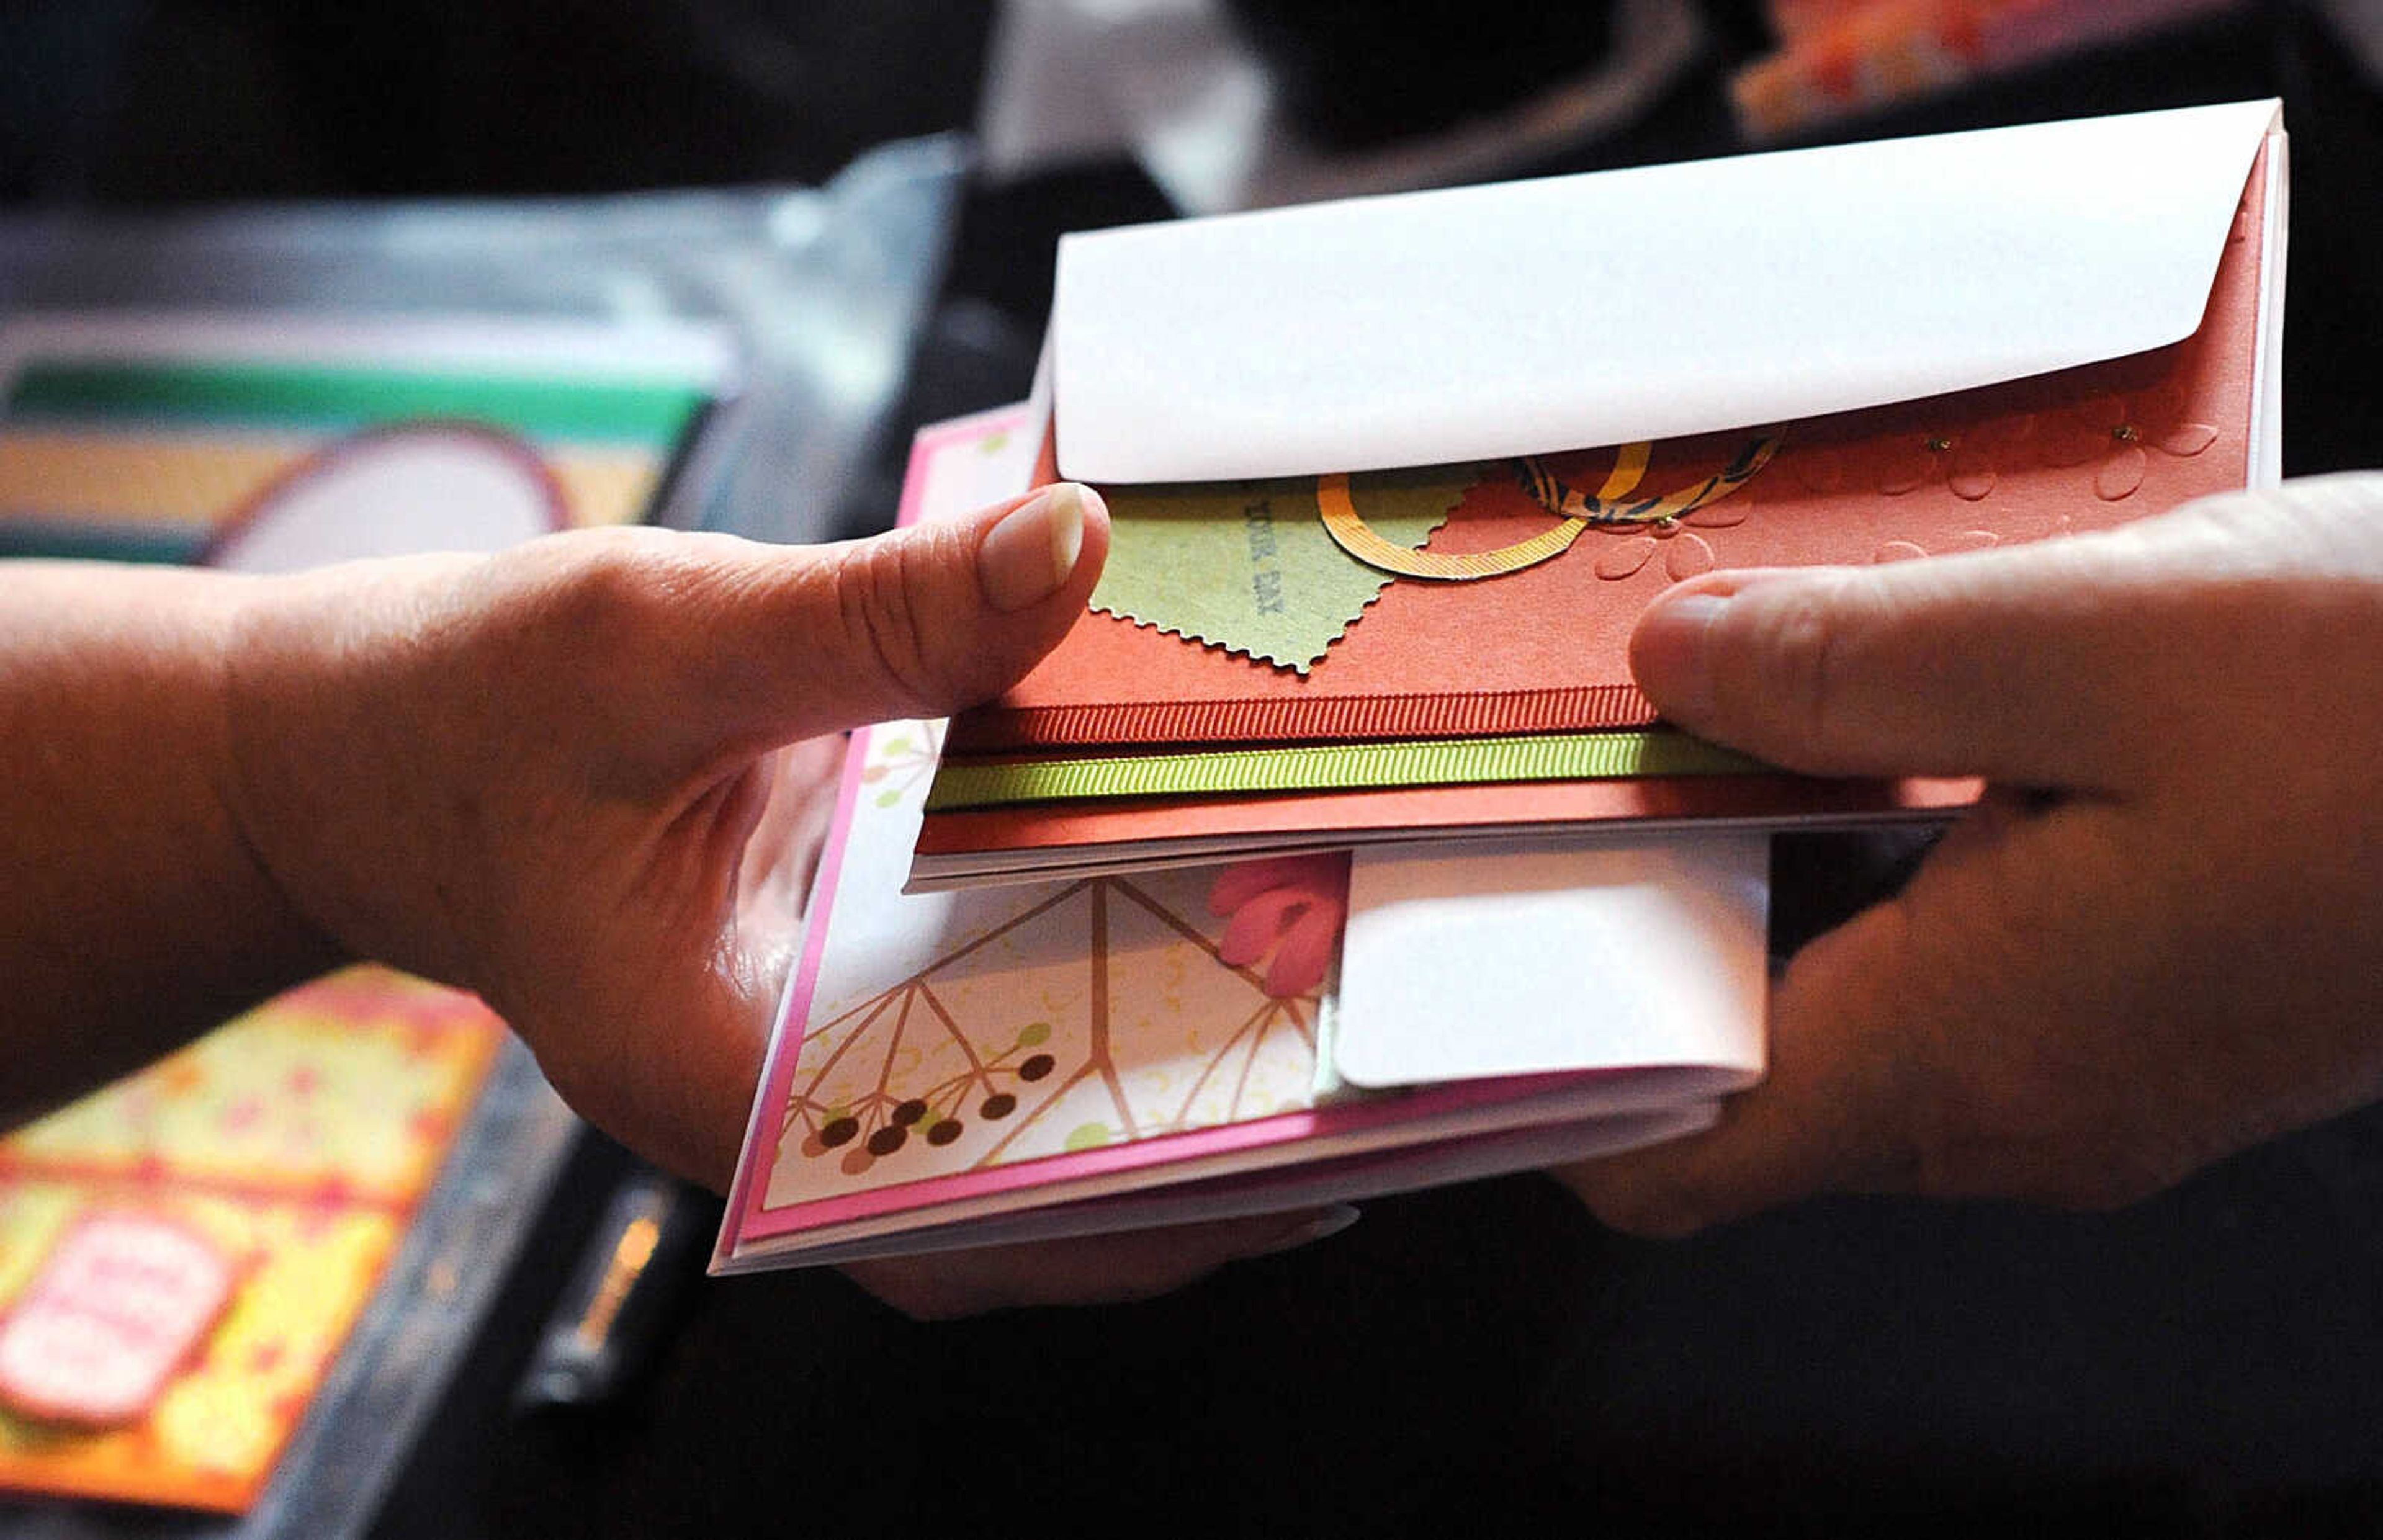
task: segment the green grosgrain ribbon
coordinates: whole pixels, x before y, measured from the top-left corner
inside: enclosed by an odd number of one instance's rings
[[[1655,728],[1603,732],[1277,746],[1151,755],[1121,755],[992,762],[946,760],[938,770],[925,807],[930,813],[1025,804],[1117,798],[1399,788],[1542,781],[1760,773],[1772,767],[1676,731]]]

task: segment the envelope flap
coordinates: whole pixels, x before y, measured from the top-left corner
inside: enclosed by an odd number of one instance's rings
[[[2158,348],[2195,331],[2249,171],[2278,105],[2259,101],[1367,199],[1071,236],[1062,242],[1051,340],[1060,472],[1073,478],[1114,483],[1215,480],[1458,462],[1683,436],[1918,399]]]

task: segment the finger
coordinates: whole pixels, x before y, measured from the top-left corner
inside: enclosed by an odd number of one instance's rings
[[[1279,1252],[1339,1233],[1356,1219],[1357,1210],[1344,1206],[1288,1215],[1276,1214],[1166,1228],[847,1264],[842,1271],[876,1297],[915,1319],[948,1319],[1019,1306],[1111,1303],[1151,1298],[1183,1286],[1230,1262]]]
[[[1879,1020],[1893,1016],[1887,982],[1864,969],[1892,949],[1905,926],[1892,900],[1812,944],[1800,954],[1772,1004],[1769,1070],[1761,1086],[1724,1102],[1717,1126],[1687,1139],[1559,1170],[1556,1174],[1604,1223],[1631,1233],[1673,1238],[1813,1194],[1834,1190],[1898,1191],[1912,1185],[1894,1086],[1899,1072],[1894,1034],[1878,1035]]]
[[[1107,548],[1106,513],[1096,492],[1064,482],[962,519],[920,525],[838,546],[796,549],[747,546],[691,594],[684,661],[696,714],[715,750],[736,753],[890,720],[940,717],[994,696],[1025,674],[1081,617]]]
[[[2177,523],[1996,550],[1865,568],[1782,569],[1717,573],[1670,590],[1643,615],[1632,642],[1632,669],[1661,714],[1683,727],[1794,770],[1824,774],[1974,775],[2035,785],[2105,787],[2139,768],[2146,684],[2179,675],[2176,628],[2162,625],[2192,582],[2216,578],[2207,520],[2197,515]]]
[[[2061,1198],[2057,1179],[2029,1163],[2070,1136],[2031,1142],[2028,1129],[2050,1127],[2080,1089],[2083,1072],[2061,1066],[2059,1034],[2068,1024],[2128,1019],[2118,999],[2091,997],[2100,977],[2091,964],[2072,974],[2040,954],[2111,958],[2122,943],[2105,932],[2102,847],[2120,815],[2102,807],[2078,807],[2038,817],[1997,801],[1948,833],[1905,891],[1804,948],[1772,992],[1770,1014],[1771,1066],[1762,1085],[1726,1103],[1716,1127],[1689,1139],[1558,1173],[1607,1222],[1634,1232],[1673,1237],[1821,1192],[1982,1194]]]

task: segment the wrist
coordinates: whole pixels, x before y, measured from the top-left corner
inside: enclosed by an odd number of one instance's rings
[[[10,1016],[0,1036],[13,1054],[0,1120],[29,1115],[156,1055],[342,955],[297,915],[247,845],[227,791],[230,777],[222,684],[238,609],[237,581],[208,573],[65,563],[18,563],[0,573],[0,782],[10,788],[0,813],[0,975],[11,979]]]
[[[447,825],[480,816],[475,800],[455,795],[443,771],[486,748],[487,733],[461,731],[438,709],[440,694],[477,671],[448,645],[450,606],[442,600],[458,573],[478,565],[480,558],[425,557],[357,563],[316,573],[232,579],[219,656],[223,806],[247,862],[272,895],[283,942],[300,954],[384,962],[447,983],[479,988],[467,967],[471,929],[460,915],[467,897],[446,882],[438,856]]]
[[[270,684],[284,662],[280,614],[289,603],[288,585],[279,578],[211,573],[204,624],[213,734],[209,782],[229,850],[252,895],[260,953],[272,969],[300,980],[358,958],[301,897],[277,857],[284,842],[278,836],[288,792],[259,774],[258,745],[298,730],[287,712],[268,703],[291,694]]]

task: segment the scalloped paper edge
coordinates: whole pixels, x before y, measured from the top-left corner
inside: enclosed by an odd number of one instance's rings
[[[1247,646],[1201,634],[1197,631],[1154,619],[1146,619],[1121,609],[1088,603],[1089,611],[1123,620],[1136,627],[1221,651],[1228,656],[1247,658],[1278,670],[1288,670],[1306,678],[1316,665],[1329,656],[1332,648],[1345,640],[1350,629],[1363,620],[1397,576],[1385,573],[1372,594],[1362,603],[1356,614],[1346,619],[1320,650],[1303,662],[1286,660]],[[1447,523],[1444,516],[1426,535],[1426,540]]]

